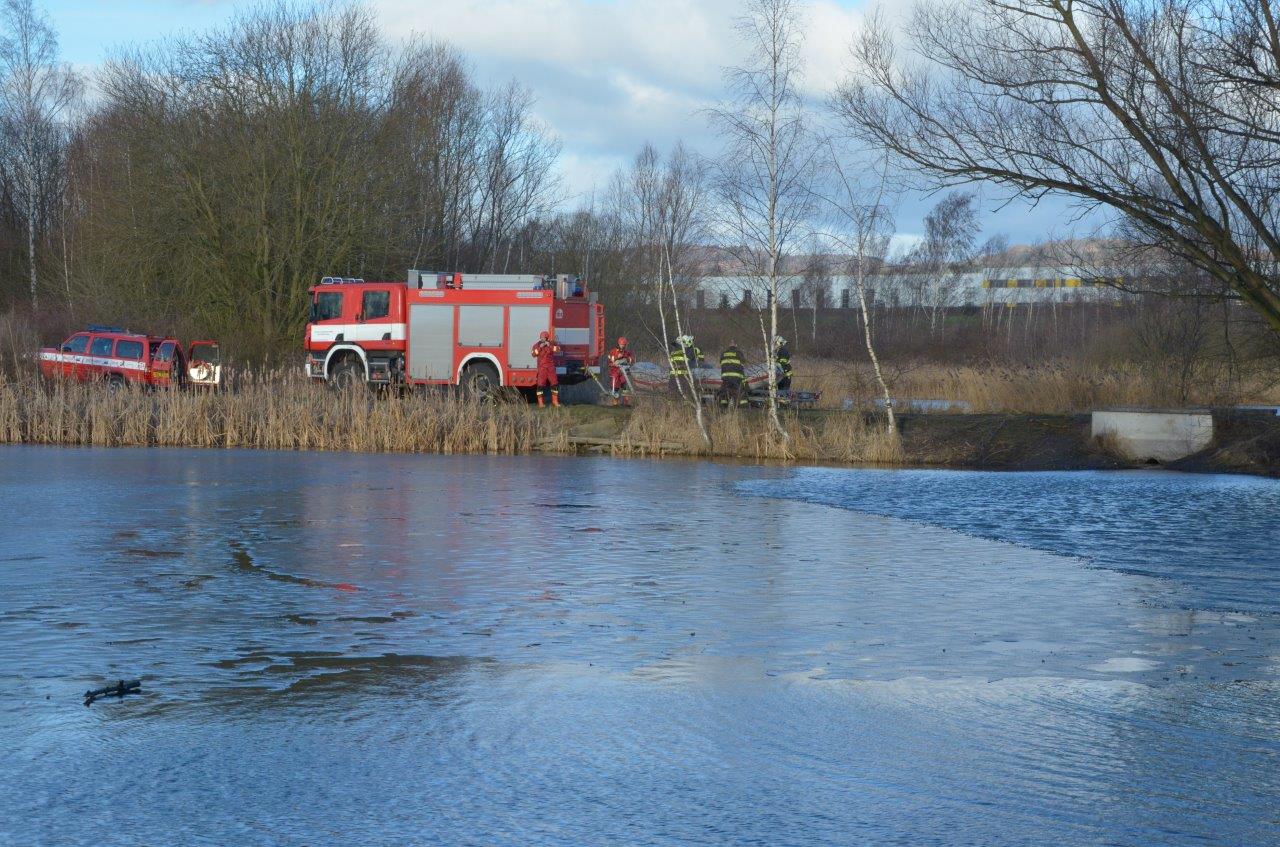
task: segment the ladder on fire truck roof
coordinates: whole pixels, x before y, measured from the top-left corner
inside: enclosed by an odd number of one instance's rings
[[[410,269],[406,283],[410,288],[455,288],[469,290],[550,290],[560,286],[569,287],[579,285],[579,278],[569,275],[545,276],[534,274],[487,274],[465,273],[439,273]]]

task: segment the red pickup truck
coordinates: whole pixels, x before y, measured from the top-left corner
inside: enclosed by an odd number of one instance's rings
[[[215,387],[221,382],[221,367],[218,343],[214,341],[194,341],[185,351],[177,338],[143,335],[112,327],[91,325],[85,330],[72,335],[56,348],[42,348],[39,354],[39,366],[42,376],[64,378],[83,382],[102,381],[114,387],[130,383],[158,387],[194,386]]]

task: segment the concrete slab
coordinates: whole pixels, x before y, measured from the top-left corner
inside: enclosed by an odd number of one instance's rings
[[[1212,415],[1206,410],[1146,410],[1113,409],[1093,411],[1091,429],[1093,437],[1109,437],[1128,459],[1143,462],[1151,461],[1164,462],[1175,461],[1205,448],[1212,442],[1214,428]]]

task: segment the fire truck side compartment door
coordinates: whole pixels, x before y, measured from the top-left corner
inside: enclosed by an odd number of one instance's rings
[[[531,352],[531,348],[538,339],[541,332],[550,328],[550,306],[545,305],[537,306],[510,306],[508,353],[509,366],[515,368],[535,368],[537,363]]]
[[[451,380],[454,355],[454,306],[443,304],[412,304],[410,308],[410,328],[408,374],[411,379]]]
[[[461,305],[459,309],[458,345],[462,347],[501,347],[503,334],[503,307],[486,305]]]

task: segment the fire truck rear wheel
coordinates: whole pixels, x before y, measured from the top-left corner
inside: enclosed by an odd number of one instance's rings
[[[114,392],[124,387],[125,382],[123,377],[119,374],[111,374],[106,377],[106,384],[108,389]]]
[[[333,370],[330,379],[331,384],[336,390],[343,391],[365,383],[363,367],[358,360],[348,357],[337,364]]]
[[[501,381],[497,370],[490,362],[471,362],[463,370],[460,383],[467,398],[492,401],[496,400],[501,390]]]

